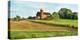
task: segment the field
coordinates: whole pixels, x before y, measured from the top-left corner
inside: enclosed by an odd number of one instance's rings
[[[34,20],[31,22],[41,23],[45,24],[54,25],[59,26],[57,25],[61,26],[65,26],[70,27],[74,26],[76,29],[78,26],[78,20],[74,20],[66,19],[59,19],[57,20]]]
[[[65,23],[66,24],[72,25],[75,24],[75,27],[77,26],[77,20],[74,20],[74,24],[73,21],[69,20],[67,22],[65,19],[64,22],[62,22],[63,20],[62,21],[61,20],[60,21],[49,21],[49,20],[47,20],[45,21],[45,20],[32,20],[30,21],[30,20],[22,20],[22,21],[12,21],[12,20],[10,20],[10,24],[9,25],[11,26],[9,27],[10,36],[9,37],[10,37],[10,39],[23,39],[23,38],[42,38],[42,37],[55,37],[58,36],[59,37],[59,36],[76,36],[77,35],[77,29],[74,28],[71,28],[71,27],[65,27],[65,26],[55,26],[55,25],[47,25],[47,24],[45,24],[45,23],[48,23],[49,24],[49,23],[52,23],[52,24],[55,23],[55,24],[64,24]],[[40,22],[43,22],[43,23],[40,23]],[[37,22],[37,23],[36,22]],[[60,22],[61,22],[61,23]],[[44,24],[43,24],[44,23]],[[72,23],[73,23],[73,24]]]

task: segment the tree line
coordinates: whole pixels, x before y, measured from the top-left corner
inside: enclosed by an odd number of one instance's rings
[[[66,8],[62,8],[57,12],[53,12],[49,18],[47,18],[51,20],[52,19],[70,19],[77,20],[78,18],[78,13],[76,12],[72,12],[72,10]],[[28,18],[23,18],[25,17],[21,18],[21,17],[17,15],[17,16],[13,18],[13,20],[17,20],[18,21],[22,20],[31,19],[33,17],[29,16]]]
[[[72,12],[72,10],[65,8],[61,8],[58,12],[54,12],[52,13],[50,18],[53,19],[72,19],[77,20],[78,18],[78,13],[76,12]]]

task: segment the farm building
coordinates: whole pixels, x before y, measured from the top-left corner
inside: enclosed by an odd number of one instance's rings
[[[48,19],[51,14],[47,12],[44,12],[43,9],[39,9],[41,10],[38,12],[37,11],[36,18],[39,19]]]

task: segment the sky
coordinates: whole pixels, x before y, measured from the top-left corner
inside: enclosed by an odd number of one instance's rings
[[[10,7],[10,17],[12,18],[16,16],[17,15],[21,16],[22,17],[26,17],[24,18],[31,16],[36,16],[36,14],[41,8],[46,12],[48,12],[53,13],[54,11],[57,12],[62,8],[66,8],[70,9],[74,12],[77,12],[78,10],[78,6],[75,4],[66,4],[52,3],[42,2],[38,2],[24,1],[19,1],[13,0],[15,1],[11,0]]]

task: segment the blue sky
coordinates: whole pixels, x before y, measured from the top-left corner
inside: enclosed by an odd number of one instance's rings
[[[55,11],[57,12],[62,8],[66,8],[71,9],[74,13],[76,11],[77,13],[78,9],[78,6],[75,4],[62,4],[52,3],[40,2],[36,2],[24,1],[13,1],[11,0],[10,12],[10,16],[11,18],[16,16],[17,15],[22,16],[20,17],[25,17],[25,18],[29,16],[35,16],[38,11],[42,8],[45,12],[50,12],[51,13]]]

